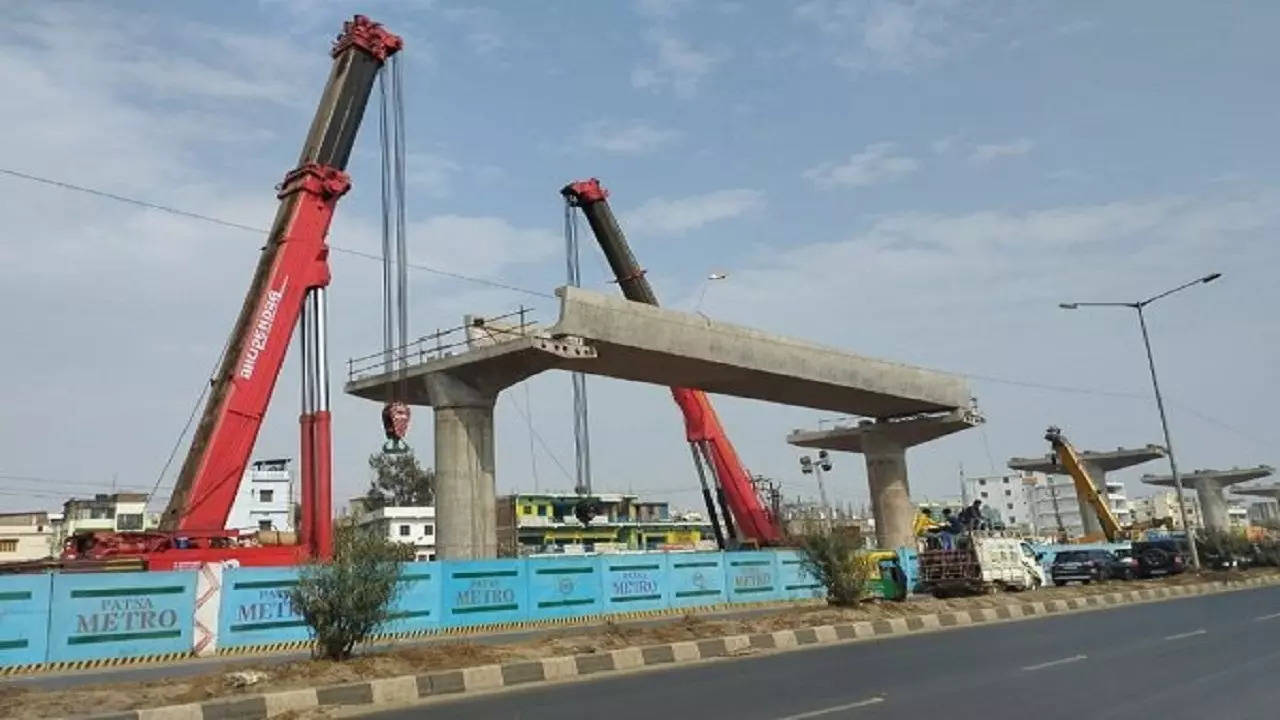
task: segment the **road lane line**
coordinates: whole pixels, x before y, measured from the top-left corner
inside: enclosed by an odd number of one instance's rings
[[[1207,630],[1203,629],[1199,629],[1194,631],[1166,636],[1164,639],[1168,641],[1188,638],[1200,635],[1207,634]]]
[[[864,707],[880,703],[884,701],[884,697],[873,697],[864,700],[852,703],[835,706],[779,718],[776,720],[803,720],[809,718],[819,717],[827,714]]]
[[[1025,666],[1021,669],[1025,671],[1034,671],[1055,666],[1079,661],[1087,659],[1087,655],[1081,654],[1074,656],[1055,660],[1033,665]]]
[[[1262,616],[1255,618],[1256,621],[1263,621],[1278,618],[1280,618],[1280,612]]]

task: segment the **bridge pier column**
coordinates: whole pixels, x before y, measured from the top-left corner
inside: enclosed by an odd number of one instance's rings
[[[448,374],[441,373],[427,378],[434,400],[434,433],[436,496],[436,553],[438,560],[487,559],[497,557],[495,500],[494,408],[497,393],[480,390]]]

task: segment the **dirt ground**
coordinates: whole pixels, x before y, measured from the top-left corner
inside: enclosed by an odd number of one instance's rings
[[[184,678],[90,686],[55,691],[11,685],[0,687],[0,719],[78,716],[91,707],[94,714],[200,701],[218,697],[364,680],[517,660],[600,652],[624,647],[833,624],[1078,597],[1148,587],[1189,584],[1275,572],[1259,569],[1251,572],[1186,574],[1164,579],[1049,588],[1033,591],[940,600],[922,596],[905,602],[870,601],[853,608],[816,607],[780,609],[747,618],[718,619],[714,616],[687,615],[664,624],[644,627],[604,622],[574,630],[560,629],[555,636],[502,644],[479,644],[464,640],[398,645],[371,651],[348,662],[310,661],[255,665],[252,660],[238,659],[205,674]],[[266,678],[246,687],[235,687],[226,674],[231,670],[259,670]]]

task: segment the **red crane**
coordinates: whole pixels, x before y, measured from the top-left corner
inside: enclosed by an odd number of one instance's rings
[[[332,555],[331,498],[331,440],[326,343],[326,288],[330,280],[326,237],[336,204],[351,186],[346,168],[371,90],[385,61],[402,47],[402,39],[359,14],[343,26],[332,48],[333,66],[295,169],[287,173],[277,193],[281,203],[209,393],[209,398],[157,532],[91,532],[68,539],[63,560],[117,560],[136,556],[150,569],[168,569],[219,560],[237,560],[243,565],[289,565],[308,558],[327,559]],[[301,515],[298,545],[258,545],[234,531],[224,529],[283,363],[293,330],[300,321],[303,363],[300,463]]]
[[[686,433],[699,474],[703,478],[703,494],[719,544],[725,548],[726,540],[716,520],[715,506],[703,474],[704,461],[712,470],[721,507],[727,510],[724,514],[726,530],[730,538],[735,534],[734,526],[744,542],[761,546],[779,544],[783,537],[777,521],[760,500],[751,481],[706,394],[696,389],[674,387],[670,390],[684,417]],[[566,185],[561,192],[568,202],[581,209],[604,253],[627,300],[653,305],[659,304],[642,268],[638,264],[607,201],[607,192],[595,178]]]

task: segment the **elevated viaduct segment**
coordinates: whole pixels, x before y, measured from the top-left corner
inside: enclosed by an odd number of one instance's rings
[[[387,374],[379,364],[368,371],[350,370],[346,393],[382,402],[393,393],[406,403],[434,408],[437,487],[437,545],[440,558],[482,558],[496,555],[496,538],[493,515],[493,406],[502,389],[543,371],[559,369],[661,385],[682,387],[840,413],[881,418],[897,418],[969,407],[970,391],[963,377],[867,357],[682,312],[634,302],[567,286],[556,291],[561,301],[559,321],[551,327],[502,332],[492,343],[446,346],[409,346],[395,353],[406,361],[405,368]]]
[[[914,526],[915,509],[910,499],[905,451],[910,447],[979,425],[984,420],[975,410],[957,409],[941,414],[922,415],[904,419],[864,420],[853,426],[840,426],[827,430],[794,430],[787,438],[787,443],[801,447],[828,449],[863,454],[865,458],[878,548],[895,548],[915,545]]]
[[[1228,486],[1274,475],[1275,468],[1265,465],[1249,468],[1234,468],[1227,470],[1216,470],[1202,469],[1180,475],[1184,488],[1190,487],[1195,489],[1206,529],[1219,532],[1228,531],[1230,526],[1227,500],[1224,490]],[[1169,487],[1174,485],[1172,475],[1149,475],[1142,476],[1142,481],[1147,484]],[[1245,488],[1238,492],[1246,492]]]

